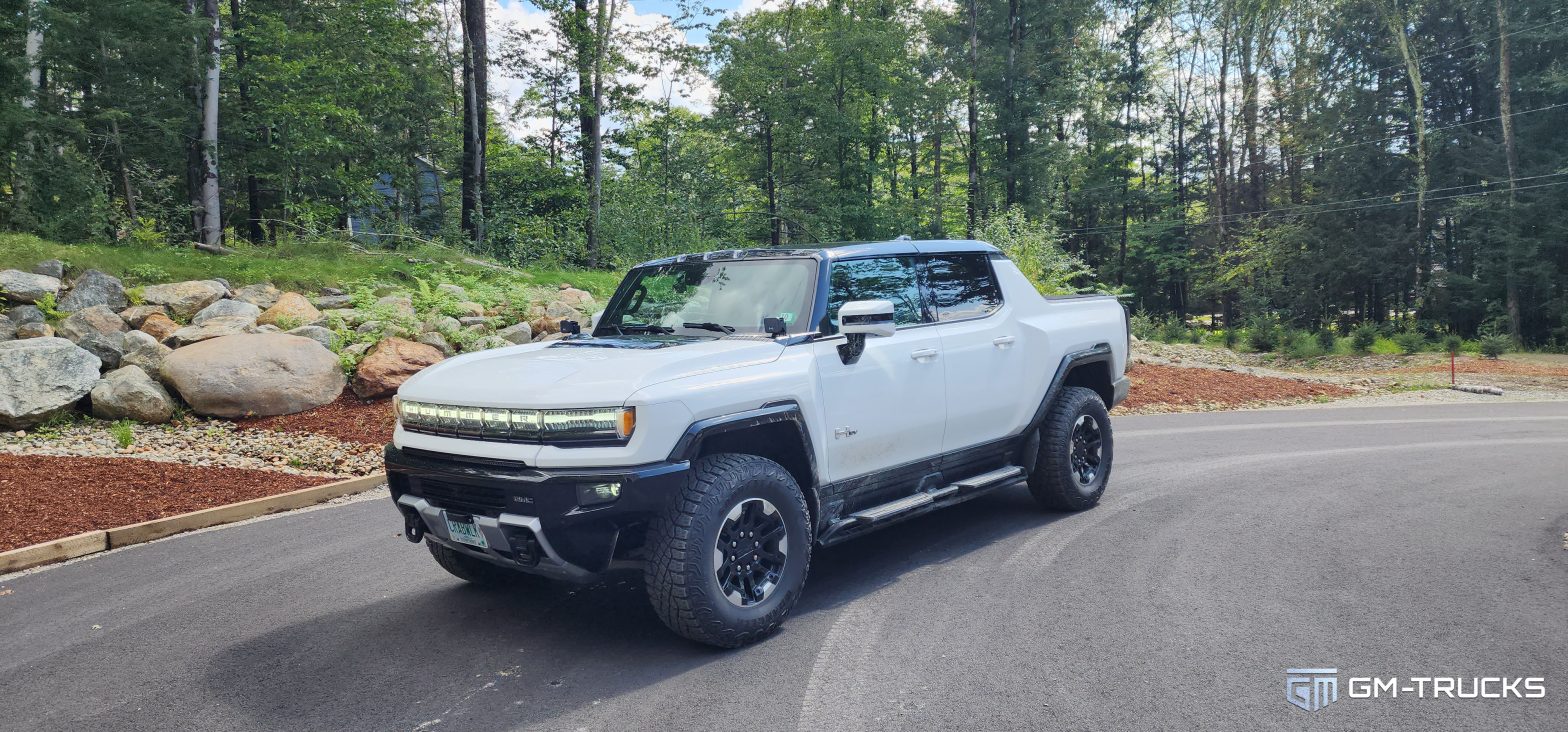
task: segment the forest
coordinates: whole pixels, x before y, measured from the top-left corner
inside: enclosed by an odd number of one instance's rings
[[[1115,291],[1141,316],[1182,326],[1348,332],[1360,325],[1437,337],[1506,337],[1524,348],[1568,349],[1568,9],[1558,0],[798,0],[658,2],[661,22],[624,0],[42,0],[0,0],[0,229],[57,241],[196,249],[218,258],[301,238],[383,249],[431,241],[522,266],[616,269],[668,253],[895,237],[982,238],[1003,246],[1046,291]],[[519,4],[544,23],[507,24]]]

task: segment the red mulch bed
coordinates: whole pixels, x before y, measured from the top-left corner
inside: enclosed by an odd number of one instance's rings
[[[1193,406],[1203,404],[1236,406],[1252,403],[1349,396],[1354,391],[1335,385],[1258,376],[1242,373],[1203,368],[1179,367],[1136,363],[1127,370],[1131,385],[1128,398],[1120,406],[1129,410],[1157,406]]]
[[[1519,376],[1568,377],[1568,368],[1544,364],[1498,359],[1481,359],[1461,356],[1455,363],[1455,372],[1462,374],[1475,374]],[[1451,366],[1445,357],[1442,361],[1432,364],[1391,369],[1386,373],[1428,373],[1432,372],[1447,373]]]
[[[93,530],[101,530],[272,495],[329,482],[335,479],[244,469],[201,467],[128,458],[29,456],[0,454],[0,552]]]
[[[263,429],[285,432],[303,432],[329,436],[342,441],[373,445],[384,445],[391,441],[395,420],[390,399],[367,402],[359,399],[349,390],[345,390],[341,396],[331,404],[296,414],[237,420],[236,425],[242,429]]]

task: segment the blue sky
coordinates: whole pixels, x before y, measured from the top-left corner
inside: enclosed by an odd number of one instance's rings
[[[679,3],[675,0],[632,0],[631,4],[638,14],[658,13],[665,15],[671,15],[677,11]],[[742,0],[707,0],[702,4],[719,11],[733,11],[742,4]],[[502,7],[508,7],[520,4],[526,6],[532,5],[526,0],[497,0]],[[701,43],[705,41],[705,34],[698,32],[688,33],[688,41],[695,43]]]

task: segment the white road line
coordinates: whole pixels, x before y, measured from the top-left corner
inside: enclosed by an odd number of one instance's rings
[[[1116,438],[1130,437],[1161,436],[1236,431],[1328,427],[1350,427],[1429,424],[1490,423],[1533,422],[1568,422],[1568,415],[1544,415],[1542,416],[1436,418],[1368,420],[1351,420],[1272,422],[1247,424],[1211,425],[1196,425],[1180,427],[1149,429],[1117,429],[1113,432]]]

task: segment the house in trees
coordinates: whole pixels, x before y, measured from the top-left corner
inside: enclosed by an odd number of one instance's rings
[[[413,177],[406,189],[398,187],[392,173],[380,173],[372,185],[379,199],[348,217],[348,227],[355,238],[370,243],[380,243],[387,234],[402,230],[411,230],[423,235],[434,235],[442,227],[445,211],[444,186],[443,181],[445,172],[429,160],[421,156],[416,156],[412,167]]]

